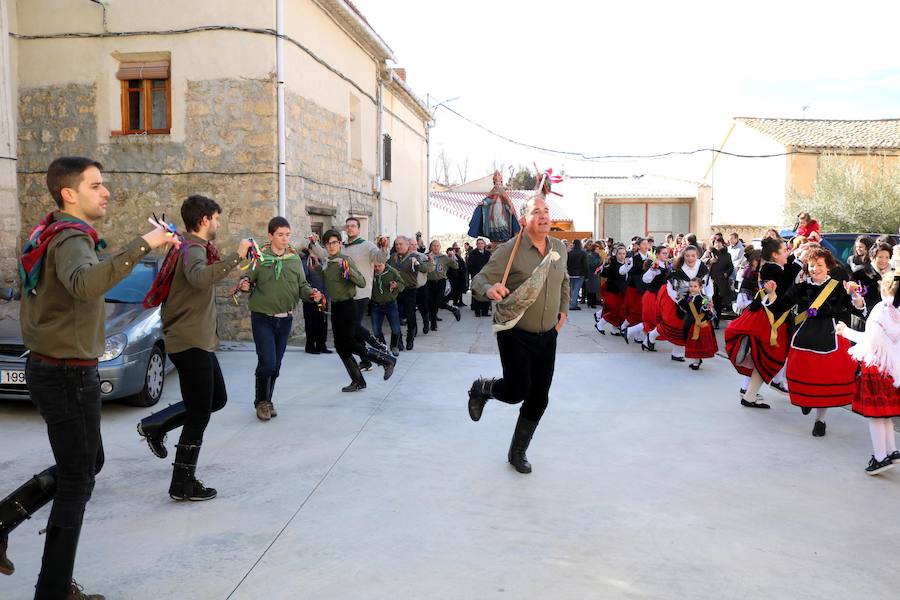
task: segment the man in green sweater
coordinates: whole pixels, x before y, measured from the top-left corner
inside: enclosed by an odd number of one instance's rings
[[[392,374],[397,360],[388,353],[368,346],[356,336],[356,308],[354,302],[357,288],[366,286],[366,279],[356,267],[352,258],[342,254],[342,241],[340,233],[335,230],[329,230],[323,236],[322,241],[327,253],[327,258],[316,267],[322,273],[329,299],[335,348],[351,378],[351,384],[342,388],[342,392],[353,392],[366,388],[366,383],[359,366],[353,356],[354,353],[384,367],[384,379],[387,380]]]
[[[256,383],[254,404],[259,420],[267,421],[278,415],[272,399],[274,388],[292,328],[293,312],[300,300],[318,302],[323,298],[320,291],[312,288],[307,281],[299,253],[290,245],[291,230],[290,223],[283,217],[279,216],[270,220],[268,227],[269,242],[261,250],[261,256],[241,280],[239,290],[251,293],[248,302],[251,313],[251,326],[258,359],[255,373]]]
[[[460,268],[454,256],[449,256],[441,252],[441,243],[437,240],[432,240],[429,249],[429,258],[434,263],[435,269],[427,274],[428,301],[431,330],[437,330],[438,310],[444,308],[450,311],[458,322],[461,318],[461,314],[458,308],[446,304],[445,297],[445,290],[449,270],[456,270]]]
[[[382,333],[383,319],[387,317],[391,328],[390,349],[394,357],[398,356],[401,348],[400,341],[401,334],[400,321],[397,299],[400,294],[405,288],[402,277],[398,271],[382,262],[375,262],[373,266],[374,274],[371,299],[372,303],[372,311],[371,318],[373,333],[384,344],[384,337]]]
[[[434,263],[416,251],[410,239],[404,236],[398,236],[395,240],[395,252],[389,259],[387,264],[399,272],[405,287],[398,297],[398,306],[407,323],[406,350],[413,350],[415,338],[417,334],[416,312],[417,304],[417,293],[419,274],[425,275],[429,272],[434,270]],[[423,321],[427,325],[428,321]]]

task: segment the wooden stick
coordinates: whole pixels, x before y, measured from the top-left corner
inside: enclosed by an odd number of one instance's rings
[[[524,228],[520,228],[520,232],[518,234],[510,256],[507,263],[501,282],[501,284],[505,287],[511,270],[512,264],[517,252],[521,242],[524,231]]]

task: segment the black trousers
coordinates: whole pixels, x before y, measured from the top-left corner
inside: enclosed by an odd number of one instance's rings
[[[364,298],[360,299],[354,299],[355,315],[355,337],[360,341],[364,343],[370,337],[370,332],[365,325],[365,319],[368,315],[370,298]]]
[[[221,370],[215,353],[196,348],[191,348],[185,351],[169,354],[170,359],[178,372],[182,399],[186,411],[185,420],[179,440],[180,445],[201,445],[205,431],[210,419],[211,413],[221,409],[227,404],[227,393]]]
[[[356,354],[362,358],[365,356],[365,344],[358,339],[356,322],[357,308],[354,300],[331,302],[331,317],[335,351],[343,359]]]
[[[427,289],[429,322],[431,323],[433,329],[437,322],[438,309],[446,307],[444,291],[446,286],[446,279],[440,279],[436,280],[428,280],[426,287]]]
[[[493,394],[497,399],[510,404],[523,403],[519,414],[530,421],[539,422],[547,407],[554,370],[558,332],[554,328],[542,333],[531,333],[514,328],[496,333],[503,372],[503,377],[494,383]]]
[[[428,286],[427,283],[420,287],[416,288],[416,305],[424,323],[430,322],[429,295]]]
[[[473,295],[471,300],[472,310],[476,311],[476,315],[487,315],[491,308],[491,303],[488,301],[482,301],[476,300]]]
[[[95,476],[103,467],[104,455],[100,429],[100,382],[96,366],[55,366],[31,356],[26,361],[26,381],[32,401],[38,409],[47,426],[48,438],[57,465],[57,488],[48,520],[48,526],[68,530],[68,542],[61,542],[58,536],[47,534],[41,570],[36,588],[36,598],[64,598],[71,580],[77,551],[77,543],[87,502],[91,497],[95,482]]]
[[[319,304],[311,302],[302,302],[306,339],[306,350],[322,350],[326,349],[327,330],[327,316],[325,312],[319,310]]]
[[[416,321],[416,288],[405,288],[398,297],[398,306],[400,310],[400,316],[406,319],[407,335],[408,338],[414,338],[417,332]]]

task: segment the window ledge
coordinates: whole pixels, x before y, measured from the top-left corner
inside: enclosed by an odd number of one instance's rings
[[[170,130],[159,130],[136,132],[124,132],[119,130],[110,132],[110,137],[126,137],[147,136],[170,135]]]

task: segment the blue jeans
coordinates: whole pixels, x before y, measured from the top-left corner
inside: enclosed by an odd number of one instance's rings
[[[371,321],[373,330],[373,335],[380,337],[382,334],[382,328],[384,317],[387,316],[390,327],[391,334],[397,336],[401,335],[401,329],[398,304],[395,300],[384,304],[372,303]]]
[[[585,278],[581,276],[569,276],[570,286],[570,304],[569,308],[571,309],[576,307],[578,303],[581,289]]]
[[[292,327],[292,317],[275,317],[251,311],[251,325],[258,361],[255,373],[255,377],[270,377],[277,378],[280,372],[280,368]]]

